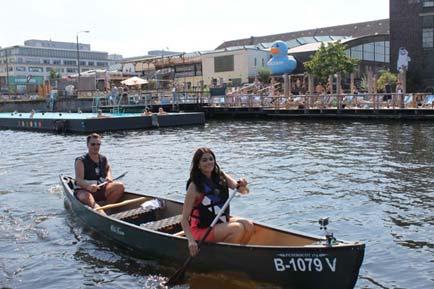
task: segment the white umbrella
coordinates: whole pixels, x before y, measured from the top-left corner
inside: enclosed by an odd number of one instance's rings
[[[139,85],[148,83],[148,81],[144,79],[135,76],[120,82],[123,84],[131,86],[134,85]]]

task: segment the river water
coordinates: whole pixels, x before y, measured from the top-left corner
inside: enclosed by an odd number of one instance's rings
[[[158,130],[105,133],[101,152],[109,157],[115,176],[125,171],[130,172],[122,179],[128,190],[183,200],[185,185],[193,152],[200,146],[209,146],[215,151],[220,167],[234,177],[244,177],[250,182],[250,196],[235,199],[232,204],[232,213],[275,226],[321,235],[317,221],[320,217],[329,216],[331,220],[330,228],[339,239],[365,241],[367,248],[356,288],[434,288],[434,124],[430,122],[280,121],[259,120],[255,121],[210,121],[203,127],[171,128]],[[85,135],[67,135],[1,130],[0,138],[0,288],[154,288],[176,269],[153,260],[137,259],[81,227],[73,216],[64,209],[62,191],[57,178],[60,173],[73,174],[74,158],[86,151]],[[265,284],[258,284],[250,280],[235,280],[229,277],[191,274],[188,283],[179,288],[270,288]]]

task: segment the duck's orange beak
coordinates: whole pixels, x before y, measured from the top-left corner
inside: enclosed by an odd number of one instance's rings
[[[281,51],[277,48],[273,47],[271,47],[270,52],[271,50],[271,54],[279,54],[280,52]]]

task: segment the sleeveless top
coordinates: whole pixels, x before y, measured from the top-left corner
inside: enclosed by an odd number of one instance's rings
[[[103,155],[99,154],[99,162],[97,163],[93,161],[90,157],[88,153],[86,154],[81,156],[77,158],[76,159],[76,160],[80,160],[83,162],[84,166],[84,179],[86,180],[97,181],[97,183],[104,182],[105,179],[107,175],[107,158]]]

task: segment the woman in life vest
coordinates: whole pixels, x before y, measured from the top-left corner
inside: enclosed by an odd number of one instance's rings
[[[198,246],[196,241],[202,238],[221,208],[229,197],[229,188],[234,189],[238,187],[239,193],[247,193],[247,181],[242,178],[237,182],[229,175],[220,170],[220,168],[216,162],[215,154],[208,148],[199,148],[194,154],[191,166],[190,177],[187,183],[187,191],[183,208],[181,224],[186,236],[188,240],[188,246],[191,256],[196,256],[198,252]],[[254,224],[249,220],[241,218],[230,217],[228,208],[218,222],[213,228],[205,241],[212,242],[223,242],[247,244],[254,232]]]

